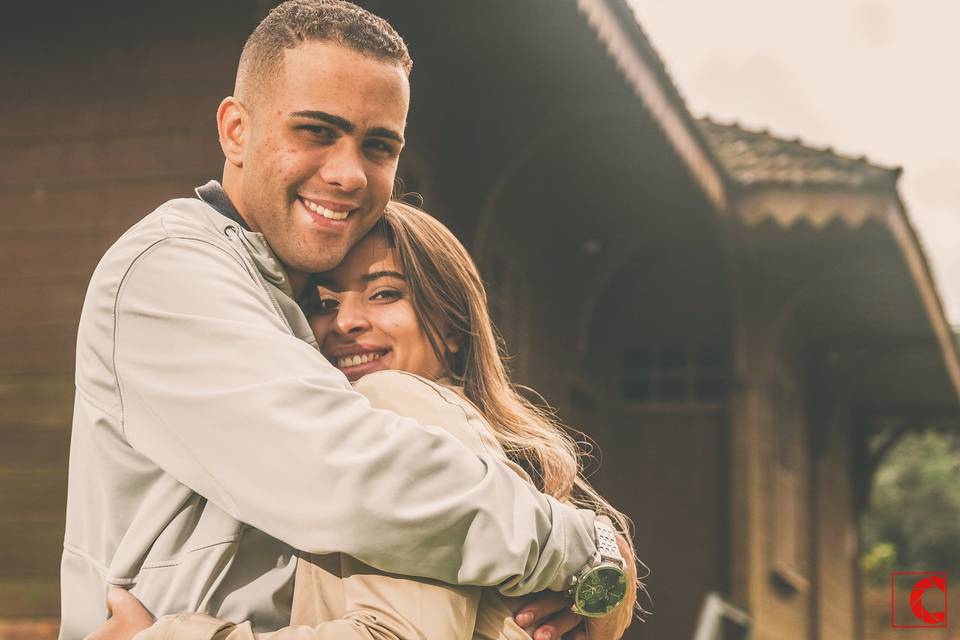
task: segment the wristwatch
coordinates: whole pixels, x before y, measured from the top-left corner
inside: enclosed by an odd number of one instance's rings
[[[594,520],[597,546],[597,553],[573,579],[572,585],[568,593],[573,602],[571,609],[574,613],[588,617],[600,617],[606,615],[620,604],[625,598],[627,587],[626,563],[619,550],[614,529],[606,523]]]

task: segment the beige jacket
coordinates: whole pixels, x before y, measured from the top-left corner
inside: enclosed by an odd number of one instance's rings
[[[211,205],[195,198],[169,201],[130,229],[109,249],[92,276],[79,322],[64,551],[61,566],[62,640],[79,640],[106,621],[105,597],[111,585],[127,588],[157,616],[189,610],[251,623],[258,632],[289,626],[297,550],[315,554],[342,552],[385,571],[471,585],[495,585],[510,596],[564,586],[595,552],[591,512],[577,510],[538,493],[493,455],[477,455],[443,429],[373,408],[321,354],[276,257],[261,234],[247,231]]]
[[[513,621],[512,614],[523,602],[518,598],[506,598],[491,588],[453,586],[428,579],[394,576],[378,571],[345,554],[303,555],[298,562],[290,627],[271,633],[257,634],[248,621],[238,624],[196,613],[165,616],[134,640],[261,640],[440,639],[529,640],[528,634]],[[364,377],[354,387],[366,396],[374,407],[391,410],[426,424],[441,424],[475,453],[497,456],[528,481],[529,477],[522,468],[507,460],[489,425],[470,402],[451,389],[406,372],[384,371]]]

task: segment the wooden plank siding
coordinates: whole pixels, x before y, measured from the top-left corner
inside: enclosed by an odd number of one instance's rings
[[[52,616],[57,614],[59,599],[57,578],[62,540],[66,495],[66,470],[73,397],[73,373],[58,373],[43,375],[13,375],[6,373],[0,379],[0,484],[5,488],[0,494],[0,617]],[[7,357],[11,350],[3,349],[4,372],[16,369],[16,362]],[[3,337],[8,335],[4,326]]]
[[[221,174],[223,158],[218,145],[214,116],[219,101],[231,92],[236,59],[249,25],[232,35],[221,32],[210,38],[177,39],[160,30],[143,40],[115,46],[92,38],[77,50],[53,45],[50,51],[0,52],[0,72],[18,89],[0,104],[0,153],[4,168],[0,175],[0,289],[5,303],[0,308],[0,533],[0,638],[25,633],[33,637],[55,637],[56,625],[31,623],[36,619],[56,620],[59,614],[59,570],[66,498],[66,475],[73,402],[76,331],[88,279],[105,250],[132,224],[171,197],[190,197],[193,188]],[[249,22],[252,26],[256,14],[247,6]]]

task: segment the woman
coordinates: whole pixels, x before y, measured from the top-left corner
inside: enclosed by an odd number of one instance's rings
[[[550,414],[525,399],[511,384],[488,313],[482,280],[466,250],[443,224],[414,207],[393,201],[387,208],[382,221],[348,255],[336,269],[318,276],[303,305],[324,356],[344,373],[374,406],[415,418],[423,424],[442,425],[478,454],[505,457],[514,470],[547,494],[608,516],[621,535],[621,549],[630,569],[627,600],[610,615],[589,621],[590,638],[619,638],[630,622],[636,598],[636,573],[628,519],[604,500],[582,476],[577,446]],[[272,640],[303,638],[530,638],[514,617],[525,602],[509,601],[493,589],[453,586],[419,578],[388,576],[340,553],[299,558],[291,627],[269,634]],[[193,637],[238,640],[256,637],[249,622],[235,625],[197,614],[164,617],[137,636],[138,640]],[[579,619],[570,612],[560,612],[552,621],[557,629],[568,630]],[[127,629],[135,632],[149,621],[142,610],[133,614],[140,622]],[[415,482],[415,478],[397,478],[396,482]],[[428,553],[429,549],[411,549],[411,553]],[[121,633],[96,637],[123,638]],[[574,633],[586,637],[582,627]]]

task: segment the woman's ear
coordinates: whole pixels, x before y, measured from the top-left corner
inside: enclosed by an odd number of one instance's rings
[[[229,96],[221,102],[217,112],[217,122],[220,144],[227,161],[239,168],[243,166],[244,149],[247,141],[247,134],[249,115],[239,101],[234,96]]]
[[[452,331],[448,331],[444,339],[444,344],[448,354],[456,353],[460,351],[461,347],[460,340]]]

